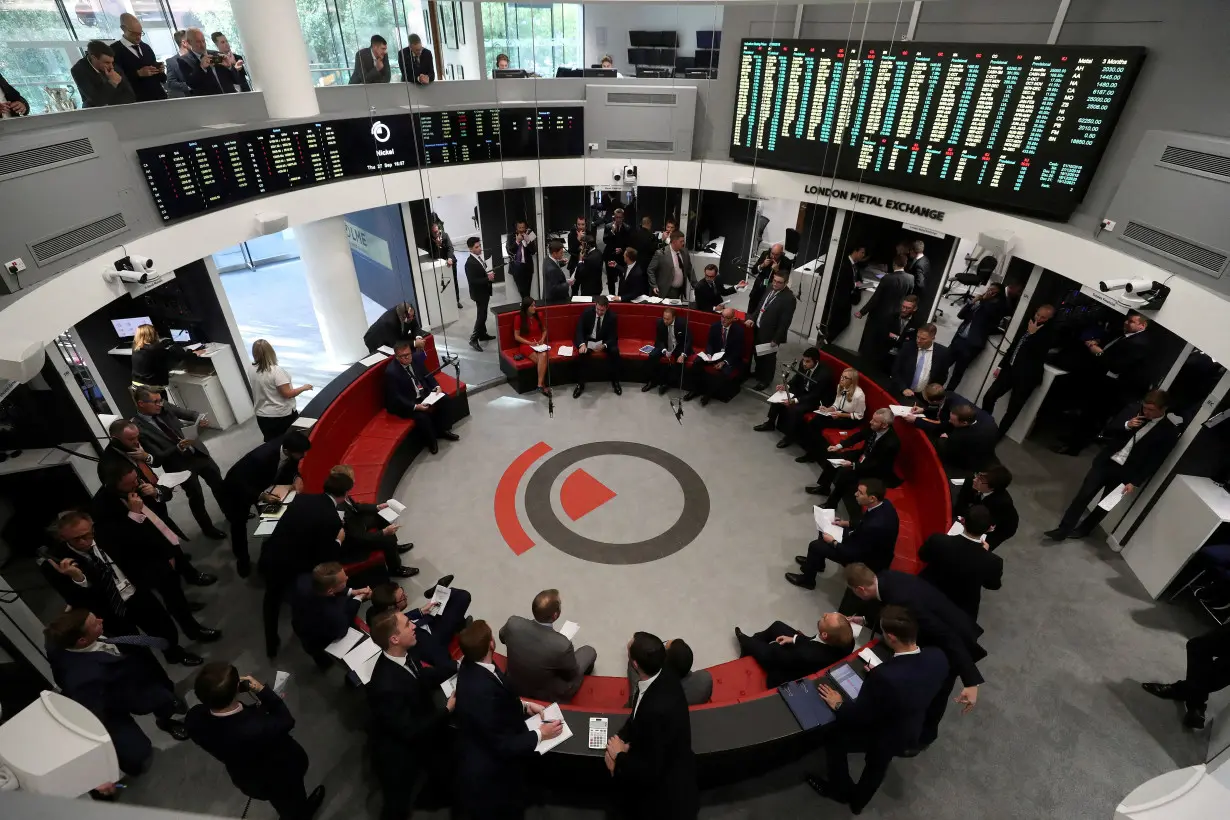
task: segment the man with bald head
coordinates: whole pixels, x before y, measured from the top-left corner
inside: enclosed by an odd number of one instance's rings
[[[188,52],[168,62],[168,77],[179,87],[187,87],[189,96],[203,96],[230,93],[236,91],[231,79],[230,70],[224,66],[220,57],[208,51],[206,36],[199,28],[190,28],[186,30],[185,43]]]
[[[811,637],[780,621],[776,621],[766,629],[749,636],[736,627],[735,635],[740,647],[740,657],[752,656],[766,673],[767,686],[772,688],[817,672],[847,657],[854,650],[854,640],[852,627],[846,616],[835,611],[824,614],[817,622],[816,635]]]
[[[499,640],[506,645],[508,686],[520,697],[551,702],[567,702],[578,692],[585,675],[592,672],[596,659],[596,651],[590,646],[574,647],[570,639],[555,630],[555,623],[563,612],[559,590],[547,589],[535,596],[532,606],[533,620],[513,615],[499,631]]]
[[[688,393],[683,397],[686,402],[700,396],[702,406],[707,405],[715,392],[724,386],[734,382],[743,375],[746,366],[744,326],[735,320],[736,316],[734,309],[728,308],[721,312],[720,321],[713,323],[709,330],[705,352],[711,357],[721,354],[720,360],[707,362],[695,355],[687,369]]]
[[[125,76],[133,90],[136,102],[168,99],[163,85],[168,80],[163,66],[157,59],[150,45],[142,41],[143,29],[141,21],[132,13],[122,13],[120,17],[121,38],[110,45],[116,69]]]

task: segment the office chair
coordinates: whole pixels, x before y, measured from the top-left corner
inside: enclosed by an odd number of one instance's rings
[[[951,303],[955,305],[961,302],[972,301],[974,290],[987,284],[997,268],[997,262],[996,258],[988,254],[975,262],[972,258],[967,259],[967,270],[952,277],[954,283],[964,286],[964,290],[959,293],[953,293],[953,285],[950,283],[946,296]]]

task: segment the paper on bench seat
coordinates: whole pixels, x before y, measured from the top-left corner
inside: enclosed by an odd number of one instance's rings
[[[573,347],[569,346],[561,346],[557,352],[559,356],[564,357],[570,357],[573,355],[574,351]]]
[[[835,524],[836,515],[836,511],[818,506],[813,506],[815,523],[819,532],[828,534],[838,543],[840,543],[844,534],[844,530]]]
[[[386,502],[387,505],[385,509],[379,511],[379,515],[385,520],[390,523],[394,522],[407,507],[395,499],[388,499]]]
[[[594,297],[590,296],[582,296],[578,295],[571,298],[571,303],[592,303]]]
[[[316,418],[312,418],[300,416],[292,423],[291,427],[298,429],[310,429],[315,424],[317,420]]]
[[[377,352],[366,357],[358,361],[358,363],[367,367],[380,363],[385,362],[388,358],[385,354]]]
[[[324,650],[330,655],[336,658],[341,659],[365,637],[363,633],[351,626],[344,637],[328,645]]]
[[[552,703],[540,714],[531,717],[525,721],[527,728],[532,731],[538,728],[545,720],[550,721],[554,720],[562,722],[562,731],[557,737],[540,741],[534,750],[539,754],[544,754],[573,736],[572,732],[564,718],[560,706],[556,703]]]

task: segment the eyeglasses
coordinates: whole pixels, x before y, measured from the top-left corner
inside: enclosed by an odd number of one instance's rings
[[[94,539],[94,529],[92,527],[81,534],[67,537],[67,540],[74,543],[91,543]]]
[[[160,396],[144,400],[141,400],[137,403],[143,403],[155,405],[160,405],[164,403],[164,399]]]

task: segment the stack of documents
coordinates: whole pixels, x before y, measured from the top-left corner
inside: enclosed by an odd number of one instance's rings
[[[292,428],[304,430],[310,429],[315,424],[317,420],[316,418],[312,418],[300,416],[291,424]]]
[[[381,653],[380,648],[366,637],[342,657],[342,661],[354,672],[364,686],[369,682],[376,663]]]
[[[560,346],[557,352],[559,356],[564,357],[571,357],[574,352],[574,348],[570,346]]]
[[[592,296],[582,296],[578,295],[571,298],[571,302],[576,303],[590,303],[594,300]]]
[[[385,509],[379,511],[379,515],[386,521],[390,523],[394,522],[407,507],[395,499],[388,499],[386,502],[387,505]]]
[[[768,403],[781,404],[786,404],[790,399],[795,398],[787,391],[781,391],[777,391],[768,398]]]
[[[912,406],[898,405],[889,405],[889,408],[895,417],[906,417],[914,415],[914,409]]]
[[[720,361],[724,355],[724,351],[719,351],[713,354],[712,355],[702,351],[696,355],[702,361],[709,362],[711,363]]]
[[[844,535],[844,530],[835,524],[836,512],[819,506],[813,507],[815,521],[818,529],[821,533],[825,533],[831,536],[837,543],[841,542]]]
[[[365,635],[357,629],[350,627],[344,637],[327,646],[325,650],[329,655],[339,659],[343,659],[349,651],[365,638]]]
[[[1104,496],[1097,506],[1103,510],[1110,511],[1122,500],[1125,495],[1126,484],[1120,484]]]
[[[455,674],[447,680],[441,683],[440,687],[444,693],[446,699],[452,697],[456,690],[457,684],[457,675]]]
[[[660,304],[664,301],[661,297],[655,296],[646,296],[645,299],[646,302],[652,304]]]
[[[554,738],[541,740],[536,747],[535,751],[540,754],[544,754],[559,745],[573,736],[571,729],[564,720],[561,708],[557,703],[551,703],[541,714],[530,717],[525,722],[528,729],[535,730],[545,721],[559,721],[563,723],[561,734]]]
[[[445,394],[442,390],[434,391],[425,398],[422,403],[427,406],[431,406],[444,398]]]

